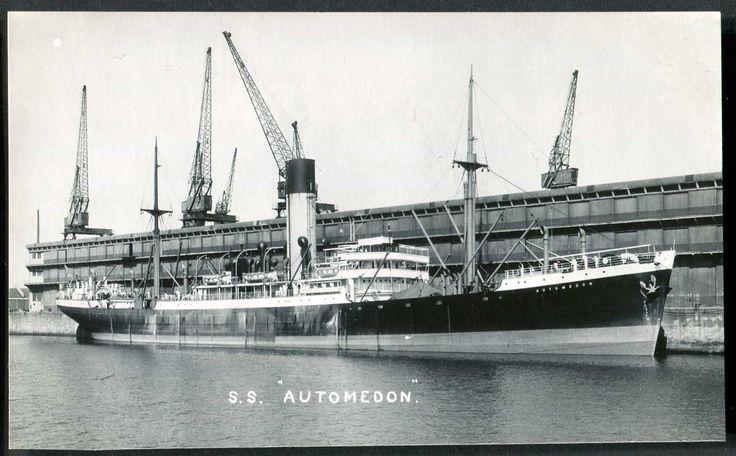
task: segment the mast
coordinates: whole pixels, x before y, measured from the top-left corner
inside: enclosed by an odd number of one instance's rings
[[[160,216],[172,212],[167,210],[160,210],[158,204],[158,169],[160,166],[158,163],[158,158],[157,137],[155,141],[154,160],[154,180],[153,203],[153,209],[140,209],[152,215],[154,219],[153,242],[153,259],[154,273],[153,296],[153,301],[157,300],[160,295],[160,255],[161,251],[160,246],[160,235],[159,220]]]
[[[459,165],[465,170],[466,178],[464,185],[464,268],[465,272],[462,278],[463,288],[469,292],[476,287],[476,262],[475,258],[476,240],[476,231],[475,202],[477,194],[476,169],[487,167],[487,165],[478,162],[472,145],[476,139],[473,133],[473,75],[472,64],[469,82],[467,142],[467,152],[465,160],[456,160],[452,163]]]

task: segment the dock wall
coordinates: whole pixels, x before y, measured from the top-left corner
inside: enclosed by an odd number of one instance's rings
[[[11,335],[45,335],[68,336],[75,336],[77,327],[77,323],[73,320],[60,312],[8,312],[8,333]]]
[[[673,307],[665,309],[662,324],[667,337],[667,351],[674,352],[712,353],[724,354],[724,340],[723,307],[709,307],[693,308]]]

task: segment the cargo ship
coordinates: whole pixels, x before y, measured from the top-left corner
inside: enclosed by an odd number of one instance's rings
[[[158,208],[158,151],[155,147],[153,209],[146,210],[154,217],[152,263],[153,287],[135,292],[104,280],[73,281],[57,295],[57,308],[80,324],[76,335],[82,341],[130,344],[154,344],[444,353],[507,353],[640,355],[652,356],[664,350],[666,339],[661,323],[676,251],[657,251],[646,245],[587,253],[583,240],[579,254],[562,256],[548,250],[547,229],[530,223],[513,248],[526,244],[526,236],[533,230],[542,230],[544,242],[540,258],[509,268],[505,261],[513,250],[486,276],[477,268],[477,256],[494,227],[478,242],[475,216],[476,170],[485,167],[473,152],[471,72],[467,156],[453,163],[465,170],[464,223],[464,265],[459,273],[449,270],[426,235],[430,249],[402,244],[387,236],[360,239],[316,252],[316,187],[314,159],[294,158],[286,163],[286,260],[280,269],[272,267],[271,248],[261,242],[253,268],[244,273],[207,276],[187,290],[166,294],[160,288],[160,236],[158,218],[165,212]],[[440,265],[430,277],[430,253],[434,253]]]

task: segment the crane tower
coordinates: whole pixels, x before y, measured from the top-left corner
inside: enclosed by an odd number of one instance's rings
[[[187,198],[182,203],[182,221],[184,227],[203,226],[209,221],[217,223],[231,223],[236,222],[236,218],[226,213],[211,213],[212,207],[212,181],[211,172],[212,166],[211,143],[211,92],[211,48],[207,48],[205,74],[203,86],[198,136],[193,160],[190,172]]]
[[[81,110],[75,173],[74,181],[71,196],[70,207],[68,216],[64,220],[64,229],[63,234],[65,240],[69,236],[75,239],[77,234],[81,234],[98,235],[103,236],[112,234],[112,229],[92,228],[87,227],[89,220],[88,208],[89,202],[88,173],[87,116],[87,104],[86,85],[83,86],[82,95]]]
[[[576,93],[576,89],[578,76],[578,72],[576,69],[573,73],[562,123],[560,131],[555,140],[549,159],[549,168],[548,172],[543,174],[541,179],[542,187],[548,189],[569,187],[577,185],[578,169],[569,167],[570,149]]]

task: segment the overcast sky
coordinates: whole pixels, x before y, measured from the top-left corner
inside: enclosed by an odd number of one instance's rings
[[[161,169],[161,205],[176,212],[164,220],[164,228],[180,227],[179,206],[186,196],[188,174],[196,144],[206,48],[212,46],[212,149],[214,201],[223,191],[234,147],[239,151],[231,211],[242,221],[273,217],[277,169],[221,32],[227,29],[287,138],[291,141],[291,121],[298,120],[306,156],[317,160],[320,199],[348,210],[461,197],[461,172],[450,167],[453,154],[465,154],[467,84],[471,63],[477,83],[475,117],[478,155],[494,170],[527,191],[538,190],[549,151],[558,132],[573,70],[580,70],[570,164],[580,169],[579,183],[583,185],[721,170],[720,18],[718,13],[539,13],[482,14],[182,13],[12,13],[8,21],[9,165],[9,222],[10,284],[19,287],[27,276],[25,245],[35,241],[36,208],[41,210],[41,241],[60,240],[74,176],[82,85],[88,85],[90,227],[112,228],[116,234],[150,230],[150,219],[138,210],[151,204],[153,139],[158,135]],[[479,176],[479,195],[520,191],[488,172]]]

